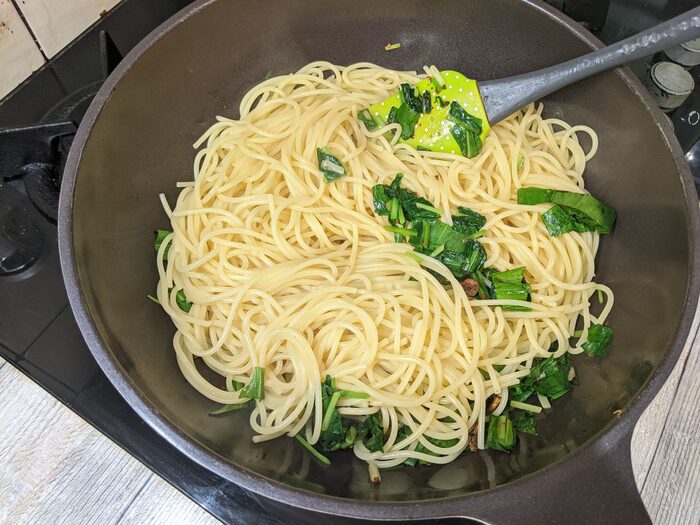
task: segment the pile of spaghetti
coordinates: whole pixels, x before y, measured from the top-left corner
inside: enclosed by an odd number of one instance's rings
[[[357,114],[397,92],[402,84],[416,85],[426,75],[394,71],[365,63],[342,67],[317,61],[290,75],[267,79],[253,88],[242,99],[238,121],[220,117],[198,142],[193,181],[178,183],[181,190],[174,208],[161,196],[173,232],[163,232],[158,243],[158,300],[175,325],[174,348],[181,371],[196,391],[223,406],[217,413],[249,406],[255,442],[293,435],[323,461],[325,452],[348,448],[370,464],[370,471],[415,462],[448,463],[469,448],[513,448],[515,431],[536,432],[532,417],[569,389],[574,372],[568,357],[610,338],[600,331],[612,305],[612,290],[593,281],[599,234],[585,228],[554,236],[540,217],[552,204],[518,204],[518,190],[530,186],[584,195],[584,168],[598,146],[592,129],[542,117],[542,107],[529,106],[494,126],[476,157],[418,150],[402,142],[399,123],[367,126]],[[490,285],[497,273],[520,268],[518,282],[527,289],[527,299],[476,294],[432,252],[420,251],[378,212],[374,188],[389,186],[399,172],[401,187],[424,199],[446,225],[453,225],[461,207],[483,220],[475,237],[486,252],[480,276]],[[606,299],[599,316],[588,310],[594,293]],[[201,370],[204,364],[221,378],[211,382]],[[579,134],[587,135],[588,152],[579,144]],[[343,176],[327,180],[339,164]],[[331,152],[324,169],[321,152]]]

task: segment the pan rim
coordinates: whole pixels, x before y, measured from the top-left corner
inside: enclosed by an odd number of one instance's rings
[[[192,439],[164,416],[129,377],[108,347],[89,309],[81,286],[73,242],[73,204],[77,175],[82,155],[96,121],[122,78],[147,50],[171,30],[219,0],[198,0],[169,18],[150,33],[130,51],[104,83],[91,103],[78,129],[66,163],[59,203],[58,236],[61,266],[70,304],[84,339],[102,370],[129,405],[161,436],[187,456],[207,469],[247,490],[292,506],[332,514],[372,519],[432,518],[462,515],[467,505],[472,513],[505,491],[530,489],[532,480],[544,474],[550,475],[568,464],[572,465],[594,451],[606,438],[616,440],[630,434],[638,418],[653,399],[672,371],[690,334],[700,292],[700,269],[700,217],[691,176],[680,147],[670,125],[639,81],[628,68],[618,68],[616,72],[633,94],[640,98],[671,153],[682,185],[688,231],[689,261],[690,269],[682,313],[674,335],[667,344],[667,351],[647,382],[632,400],[620,418],[609,423],[573,452],[537,471],[499,486],[459,496],[417,501],[368,501],[324,495],[291,486],[256,473],[244,467],[235,465]],[[568,30],[592,49],[602,46],[602,42],[574,21],[540,0],[520,0]]]

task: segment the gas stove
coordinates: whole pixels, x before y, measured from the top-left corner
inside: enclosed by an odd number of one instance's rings
[[[56,223],[58,198],[65,159],[78,125],[90,102],[104,80],[125,53],[160,23],[188,4],[189,0],[125,0],[0,103],[0,354],[87,421],[223,522],[239,524],[255,522],[264,525],[300,520],[290,519],[277,506],[273,514],[266,511],[271,507],[238,487],[194,463],[169,444],[137,416],[102,373],[84,342],[69,307],[59,265]],[[668,2],[668,12],[660,10],[633,26],[620,12],[620,1],[599,2],[551,2],[604,38],[614,41],[671,16],[694,3],[678,7],[679,2]],[[700,166],[700,152],[692,149],[700,137],[700,99],[699,89],[672,117],[675,128],[692,164],[693,158]],[[642,75],[645,64],[638,64],[632,69]],[[700,85],[700,68],[695,70],[696,85]]]

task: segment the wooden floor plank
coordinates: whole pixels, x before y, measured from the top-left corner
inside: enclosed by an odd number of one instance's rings
[[[170,525],[214,525],[220,522],[158,476],[153,476],[132,504],[120,519],[119,525],[158,525],[166,523]]]
[[[700,321],[700,310],[699,308],[690,331],[690,336],[674,369],[656,397],[642,415],[635,428],[632,440],[632,461],[635,479],[640,490],[643,488],[669,414],[671,405],[677,393],[682,372],[689,355],[691,348],[700,345],[700,336],[694,337],[697,332]]]
[[[697,525],[700,521],[700,441],[697,436],[700,423],[700,339],[696,339],[680,379],[679,385],[670,408],[670,412],[657,447],[642,493],[647,508],[655,523],[684,525]]]
[[[151,475],[149,470],[90,426],[11,365],[0,368],[0,444],[0,523],[96,523],[105,524],[116,523],[130,501]]]

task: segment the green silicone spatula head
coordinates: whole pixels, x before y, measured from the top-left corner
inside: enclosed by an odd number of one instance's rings
[[[361,112],[360,117],[369,127],[383,126],[388,123],[401,124],[401,140],[419,150],[459,154],[469,157],[476,156],[491,127],[522,107],[555,91],[589,76],[646,56],[681,43],[700,37],[700,6],[666,22],[614,44],[561,64],[518,76],[478,82],[456,71],[439,71],[434,65],[427,69],[430,75],[413,86],[404,83],[399,92]]]
[[[410,109],[411,96],[416,97],[421,105],[421,112],[411,110],[418,115],[412,134],[402,132],[402,141],[418,149],[458,154],[472,157],[477,153],[490,129],[489,123],[476,81],[456,71],[439,71],[432,65],[430,76],[417,83],[413,94],[406,95],[406,84],[401,91],[381,102],[369,108],[372,118],[379,123],[399,122],[406,129],[400,111],[406,99]],[[460,126],[466,129],[467,133],[461,133],[455,126]],[[472,144],[467,141],[474,141],[474,153],[469,149]],[[469,116],[473,118],[472,125],[468,127]],[[458,108],[462,108],[464,115],[460,115]]]

